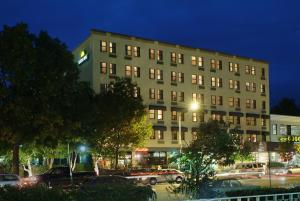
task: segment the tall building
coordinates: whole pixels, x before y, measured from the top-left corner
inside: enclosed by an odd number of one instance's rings
[[[191,141],[200,122],[211,119],[218,120],[222,119],[230,124],[232,128],[238,128],[241,138],[245,141],[250,141],[257,145],[263,146],[269,138],[269,66],[267,62],[220,52],[174,44],[132,36],[96,30],[91,30],[90,34],[73,52],[81,73],[81,79],[90,82],[91,86],[97,93],[104,89],[110,81],[113,81],[116,76],[123,77],[130,77],[139,85],[139,90],[148,109],[148,118],[153,126],[153,133],[145,148],[136,151],[141,162],[145,164],[150,163],[164,165],[167,161],[168,155],[186,145]],[[200,108],[194,111],[189,108],[192,102],[200,102]]]

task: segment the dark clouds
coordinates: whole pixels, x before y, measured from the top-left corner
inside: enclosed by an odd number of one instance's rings
[[[90,28],[94,28],[149,38],[222,51],[234,54],[266,60],[270,62],[271,103],[275,103],[285,95],[296,99],[300,102],[300,90],[298,86],[298,77],[300,73],[298,61],[300,57],[300,14],[299,10],[300,1],[294,0],[253,0],[249,1],[233,0],[154,0],[150,1],[142,0],[75,0],[71,1],[51,0],[46,1],[34,0],[29,1],[21,0],[13,0],[1,2],[0,25],[12,25],[22,21],[28,23],[32,31],[37,32],[42,29],[48,31],[51,35],[59,38],[63,41],[72,49],[88,36]]]

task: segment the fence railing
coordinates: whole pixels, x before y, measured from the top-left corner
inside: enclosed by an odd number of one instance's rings
[[[258,195],[247,196],[233,197],[216,198],[210,199],[206,199],[188,200],[185,201],[300,201],[300,192],[295,192],[297,193],[288,193],[276,194]]]

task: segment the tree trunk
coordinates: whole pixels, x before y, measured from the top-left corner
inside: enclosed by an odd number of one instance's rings
[[[118,160],[119,152],[119,148],[116,148],[115,153],[115,171],[118,167]]]
[[[99,158],[95,155],[93,155],[92,159],[93,157],[94,169],[94,170],[97,176],[99,176],[99,168],[98,164]]]
[[[31,159],[32,158],[28,158],[27,161],[27,169],[25,165],[23,165],[24,172],[25,170],[27,172],[29,177],[33,176],[32,172]]]
[[[50,166],[48,166],[50,170],[53,166],[54,160],[54,158],[49,158],[49,164],[48,165]]]
[[[12,161],[13,165],[13,173],[19,175],[19,162],[20,164],[19,157],[19,144],[17,143],[15,143],[13,147],[13,163]]]
[[[77,154],[74,150],[73,152],[73,157],[72,158],[73,160],[71,164],[72,168],[71,166],[72,169],[70,170],[74,171],[76,167],[77,155]]]

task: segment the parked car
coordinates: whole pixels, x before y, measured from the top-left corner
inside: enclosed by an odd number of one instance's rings
[[[294,165],[296,166],[292,166],[288,167],[288,169],[287,173],[290,174],[299,174],[300,172],[300,166],[298,165]]]
[[[7,186],[19,186],[21,185],[21,181],[19,176],[14,174],[0,174],[0,187]]]
[[[44,173],[36,176],[26,178],[22,181],[24,186],[29,185],[41,185],[50,187],[55,186],[68,186],[72,184],[71,181],[70,171],[69,167],[65,166],[63,167],[56,167],[52,168]],[[72,176],[73,184],[79,184],[83,182],[85,178],[96,176],[95,172],[72,172]]]
[[[226,196],[226,192],[238,190],[252,189],[257,187],[253,186],[246,186],[242,184],[239,180],[235,179],[221,179],[219,180],[211,180],[203,181],[199,187],[198,188],[195,196],[196,199],[215,198],[220,197],[224,197]]]
[[[157,171],[157,174],[160,175],[158,183],[159,182],[164,182],[171,181],[171,182],[175,181],[177,183],[181,183],[183,181],[184,177],[184,173],[178,170],[174,169],[162,169]]]
[[[243,178],[252,177],[254,176],[259,178],[266,174],[266,165],[263,163],[249,162],[251,163],[239,163],[235,164],[234,168],[228,171],[219,173],[216,174],[217,177],[228,177]]]

